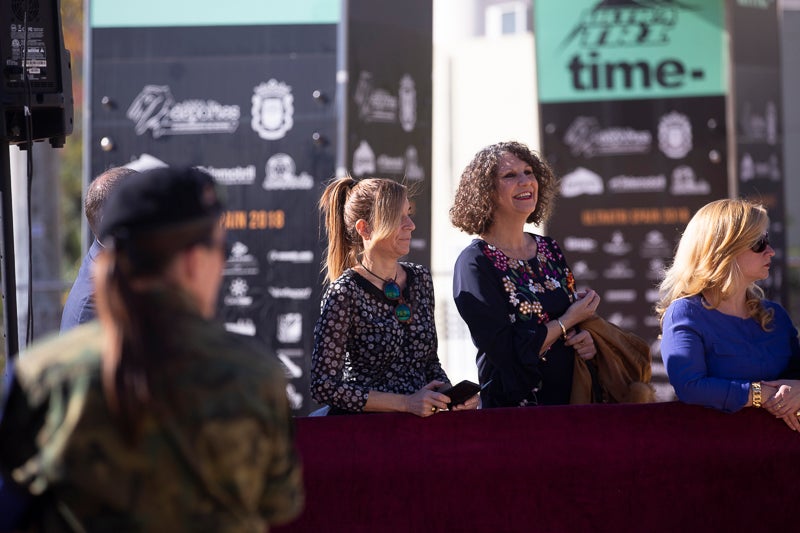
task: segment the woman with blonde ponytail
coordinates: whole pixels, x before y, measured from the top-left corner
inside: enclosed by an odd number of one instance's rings
[[[319,203],[328,239],[325,263],[327,287],[322,299],[321,314],[315,328],[311,375],[311,393],[315,400],[330,407],[330,414],[397,411],[429,416],[449,407],[450,398],[436,390],[450,383],[437,357],[437,338],[435,329],[433,284],[430,272],[423,266],[398,260],[409,253],[414,225],[406,188],[393,180],[373,178],[356,181],[349,176],[334,180],[327,186]],[[476,395],[454,409],[477,408]]]
[[[800,380],[778,379],[794,375],[800,368],[800,347],[798,333],[786,311],[779,304],[764,299],[764,293],[756,282],[767,278],[774,249],[770,246],[768,232],[769,220],[765,207],[746,200],[725,199],[712,202],[701,208],[689,222],[681,239],[673,262],[660,286],[660,298],[656,306],[663,330],[661,352],[670,380],[680,400],[732,412],[748,407],[763,407],[796,431],[800,430]]]

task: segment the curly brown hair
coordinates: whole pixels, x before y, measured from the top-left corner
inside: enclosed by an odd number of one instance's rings
[[[499,162],[503,154],[509,153],[531,166],[538,183],[538,197],[534,211],[525,219],[529,223],[541,224],[546,221],[550,214],[558,185],[558,181],[549,165],[536,153],[528,148],[525,144],[513,141],[497,143],[484,148],[477,153],[463,171],[455,196],[454,204],[450,211],[451,222],[456,227],[469,234],[479,235],[488,231],[494,220],[494,211],[496,207],[496,190],[495,179]]]

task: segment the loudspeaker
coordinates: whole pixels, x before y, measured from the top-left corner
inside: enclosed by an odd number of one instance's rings
[[[0,86],[0,139],[27,149],[29,141],[40,141],[48,139],[55,148],[63,146],[65,137],[73,131],[73,104],[70,53],[64,47],[59,0],[3,0],[0,4],[0,67],[2,71],[2,82]]]

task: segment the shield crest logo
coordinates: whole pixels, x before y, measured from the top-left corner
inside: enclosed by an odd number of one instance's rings
[[[273,78],[266,83],[262,83],[254,88],[254,93],[252,97],[251,122],[252,129],[264,140],[276,140],[284,137],[293,125],[293,97],[290,86],[283,82],[279,82]]]

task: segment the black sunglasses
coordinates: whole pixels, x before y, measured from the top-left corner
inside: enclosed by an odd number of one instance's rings
[[[768,232],[765,232],[759,239],[759,240],[754,243],[750,250],[756,253],[762,253],[770,244]]]
[[[405,302],[400,286],[393,280],[385,280],[383,290],[385,297],[390,300],[398,302],[394,310],[395,317],[399,322],[404,323],[409,322],[412,317],[412,313],[410,305]]]

